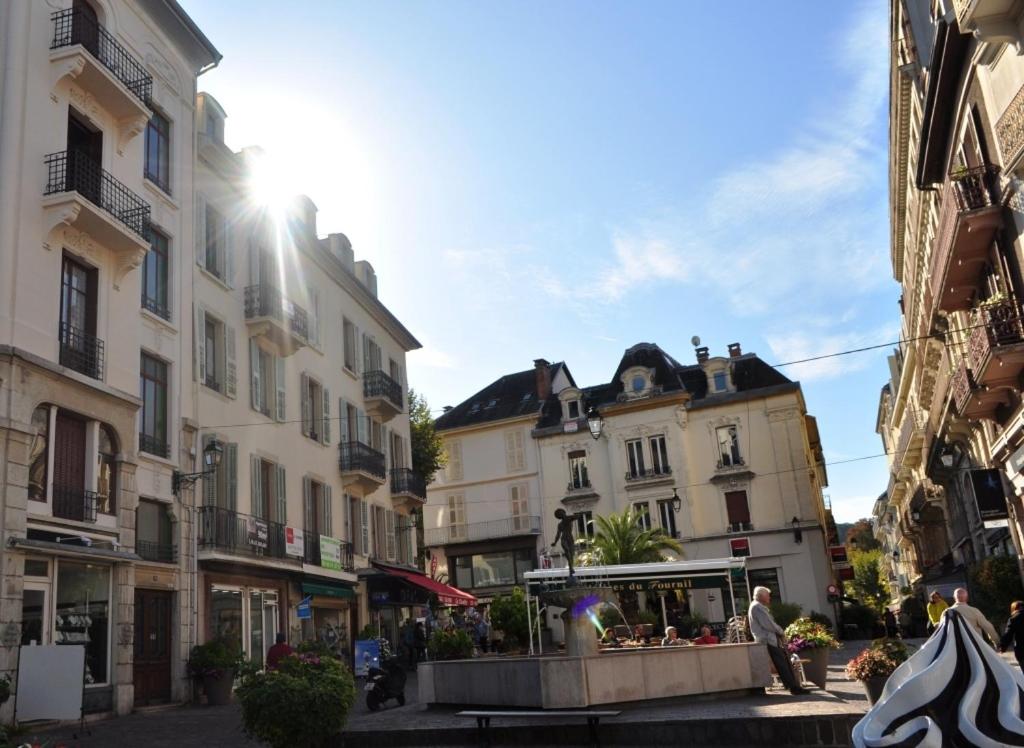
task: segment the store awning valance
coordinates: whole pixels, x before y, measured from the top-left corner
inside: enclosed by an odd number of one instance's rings
[[[355,599],[355,591],[350,587],[338,585],[332,585],[308,582],[302,582],[302,592],[307,595],[311,595],[350,599]]]
[[[434,580],[422,574],[388,567],[377,567],[382,571],[423,589],[437,596],[440,603],[447,606],[473,606],[477,604],[477,599],[472,595],[449,585]]]

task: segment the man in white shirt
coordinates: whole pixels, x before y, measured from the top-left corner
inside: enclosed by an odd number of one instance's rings
[[[787,653],[780,645],[783,641],[784,631],[774,620],[768,607],[771,594],[769,589],[759,586],[753,590],[754,601],[750,605],[748,611],[748,625],[755,641],[766,645],[769,655],[782,683],[795,695],[804,694],[809,692],[798,683]]]
[[[987,636],[993,647],[998,646],[1000,639],[995,629],[980,610],[968,604],[968,593],[964,588],[959,588],[954,591],[955,604],[949,609],[956,611],[980,634]]]

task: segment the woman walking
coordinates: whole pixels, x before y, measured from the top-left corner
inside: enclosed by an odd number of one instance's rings
[[[1005,651],[1012,645],[1015,657],[1019,665],[1024,669],[1024,601],[1015,601],[1011,606],[1011,614],[999,643],[1001,651]]]

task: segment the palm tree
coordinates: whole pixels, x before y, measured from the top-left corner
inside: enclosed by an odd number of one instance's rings
[[[683,558],[683,549],[680,542],[666,534],[662,528],[645,529],[641,524],[641,514],[630,508],[620,513],[596,517],[596,533],[591,545],[592,554],[600,559],[599,563],[611,565],[658,562],[666,559],[666,554],[671,552],[678,558]]]

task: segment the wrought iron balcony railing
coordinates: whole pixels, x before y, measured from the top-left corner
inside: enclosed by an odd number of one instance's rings
[[[390,481],[392,494],[405,494],[414,496],[421,500],[426,500],[426,484],[423,478],[409,468],[396,468],[391,470]]]
[[[435,528],[425,528],[424,533],[424,544],[429,547],[433,547],[456,543],[531,534],[540,534],[540,517],[536,515],[522,515],[520,516],[484,522],[459,524]]]
[[[971,370],[980,379],[993,353],[1002,347],[1024,343],[1024,325],[1021,318],[1021,308],[1015,301],[1006,300],[986,305],[979,312],[979,324],[972,330],[968,343],[968,364]]]
[[[165,438],[147,434],[139,433],[139,439],[140,451],[165,458],[169,457],[170,451],[170,447]]]
[[[382,397],[390,401],[400,412],[403,408],[403,394],[401,384],[380,369],[364,373],[364,398],[377,398]]]
[[[308,340],[309,328],[308,314],[305,309],[283,296],[279,288],[270,284],[263,284],[245,287],[245,313],[246,319],[255,319],[265,317],[273,319],[283,324],[287,324],[291,334],[303,340]]]
[[[153,81],[151,76],[140,62],[130,53],[91,15],[78,8],[69,8],[52,14],[54,33],[50,48],[52,50],[80,44],[105,67],[137,98],[148,107],[151,103]]]
[[[950,175],[957,207],[962,212],[971,211],[993,206],[995,202],[991,186],[991,170],[986,166],[980,166],[969,169],[965,169]]]
[[[136,553],[142,558],[148,561],[164,563],[175,563],[177,560],[177,548],[172,544],[163,543],[141,540],[136,540]]]
[[[87,522],[95,522],[97,514],[97,501],[98,497],[95,492],[73,487],[54,485],[52,490],[53,508],[53,515],[59,518]]]
[[[215,506],[204,506],[199,508],[199,533],[198,546],[200,550],[214,550],[223,551],[231,554],[280,559],[286,559],[285,525]]]
[[[582,491],[592,488],[591,482],[585,474],[584,476],[570,479],[567,485],[567,492]]]
[[[753,527],[751,522],[740,522],[730,523],[728,530],[731,533],[752,531]]]
[[[384,482],[386,478],[386,472],[385,457],[383,453],[361,442],[355,441],[345,441],[340,444],[339,468],[343,472],[361,472],[366,473]]]
[[[631,470],[626,472],[625,479],[627,482],[640,481],[663,477],[671,476],[672,472],[670,465],[664,465],[659,467],[655,467],[645,468],[641,470]]]
[[[83,151],[69,150],[47,155],[45,161],[47,176],[44,195],[78,192],[81,196],[108,214],[148,243],[150,235],[150,224],[151,208],[143,199],[103,169]]]
[[[61,365],[95,379],[102,379],[104,364],[104,342],[96,337],[66,323],[62,322],[59,327],[59,361]]]

